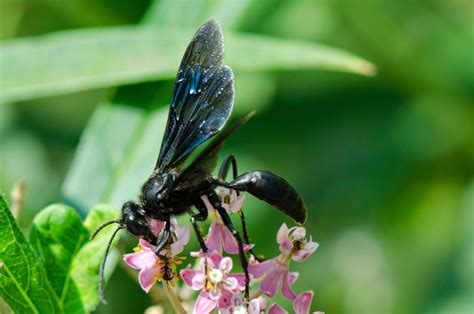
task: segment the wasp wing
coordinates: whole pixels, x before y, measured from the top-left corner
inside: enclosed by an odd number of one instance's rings
[[[217,154],[225,140],[251,118],[255,113],[255,111],[251,111],[240,118],[229,127],[217,135],[217,136],[193,161],[188,167],[182,171],[176,183],[176,189],[187,189],[196,182],[201,182],[202,178],[210,174],[217,164]]]
[[[234,96],[234,79],[232,71],[228,66],[222,66],[224,51],[222,30],[217,22],[210,21],[201,26],[190,43],[185,53],[176,78],[168,119],[167,126],[156,165],[155,171],[162,172],[167,169],[179,166],[196,147],[220,131],[228,119],[232,111]]]

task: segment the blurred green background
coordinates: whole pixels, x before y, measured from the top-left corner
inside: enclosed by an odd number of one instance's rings
[[[110,202],[117,205],[136,194],[141,181],[153,165],[148,156],[159,149],[165,112],[148,114],[149,110],[167,106],[172,90],[172,78],[183,50],[196,28],[209,18],[215,18],[224,25],[224,34],[254,33],[276,38],[318,43],[347,50],[377,65],[377,75],[372,77],[334,71],[322,71],[316,66],[268,66],[254,71],[252,66],[236,66],[236,93],[235,112],[241,113],[255,107],[259,114],[228,141],[221,155],[232,152],[240,161],[241,170],[270,169],[288,179],[304,196],[309,212],[307,230],[321,246],[306,263],[291,265],[302,274],[294,287],[297,292],[314,288],[313,310],[336,313],[474,313],[474,179],[474,120],[473,3],[466,0],[385,1],[381,0],[274,0],[170,1],[166,0],[108,1],[0,0],[0,36],[3,41],[0,95],[4,93],[0,111],[0,187],[7,196],[15,183],[24,178],[27,186],[25,202],[19,220],[26,231],[34,214],[51,202],[67,202],[83,213],[96,202]],[[74,76],[76,64],[70,64],[71,57],[58,46],[46,56],[34,51],[36,39],[59,30],[59,40],[68,39],[78,28],[87,32],[79,34],[84,42],[113,30],[145,22],[167,34],[182,34],[172,63],[165,59],[167,69],[163,75],[136,75],[130,79],[95,82],[91,80],[70,85],[67,77],[57,86],[14,90],[7,84],[15,80],[26,86],[29,79],[48,84],[57,69]],[[99,307],[98,313],[141,313],[153,302],[122,268],[118,267],[107,290],[109,305]],[[267,205],[249,198],[246,206],[252,240],[257,244],[257,251],[270,257],[278,252],[275,236],[280,224],[288,219]],[[44,71],[34,72],[19,60],[41,61]],[[241,58],[252,61],[253,49],[240,49]],[[121,166],[131,151],[134,155],[132,165],[125,169]],[[141,55],[129,55],[132,67]],[[92,71],[102,66],[99,62],[91,65]],[[79,57],[88,51],[76,51]],[[113,60],[114,51],[107,54]]]

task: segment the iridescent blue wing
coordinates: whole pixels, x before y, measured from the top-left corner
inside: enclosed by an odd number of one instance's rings
[[[196,147],[217,133],[222,129],[232,112],[234,95],[234,80],[232,70],[228,67],[222,65],[224,52],[223,37],[219,24],[213,21],[209,21],[200,27],[188,47],[183,58],[176,79],[168,119],[167,126],[156,165],[155,171],[162,172],[167,169],[179,166]]]
[[[215,168],[217,161],[217,154],[225,140],[236,131],[252,117],[255,113],[255,111],[251,111],[240,118],[229,127],[228,127],[223,131],[218,134],[192,162],[192,163],[182,171],[176,183],[176,189],[188,190],[197,184],[198,185],[202,182],[202,178],[209,174]]]

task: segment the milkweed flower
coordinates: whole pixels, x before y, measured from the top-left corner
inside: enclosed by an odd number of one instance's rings
[[[307,259],[318,247],[318,243],[312,241],[307,237],[305,228],[301,227],[295,227],[288,229],[287,224],[282,224],[277,234],[277,242],[279,245],[280,255],[272,259],[263,262],[259,262],[254,259],[250,259],[249,272],[254,278],[263,278],[260,286],[260,290],[269,297],[273,297],[279,289],[283,296],[290,300],[294,300],[296,296],[291,287],[298,277],[298,273],[289,271],[289,265],[291,260],[301,262]]]
[[[237,241],[236,240],[230,231],[224,224],[220,216],[211,204],[206,196],[201,196],[209,212],[214,218],[210,226],[209,232],[205,243],[208,249],[217,251],[222,253],[222,251],[229,254],[238,254],[239,250]],[[245,195],[237,195],[237,191],[223,188],[217,188],[216,192],[220,199],[223,208],[229,213],[238,213],[242,208],[243,201],[245,200]],[[246,244],[244,246],[244,250],[247,251],[253,246]]]
[[[260,297],[252,299],[247,306],[240,295],[234,294],[231,299],[231,304],[228,308],[219,310],[219,314],[259,314],[266,309],[266,301],[264,298]]]
[[[314,295],[313,291],[305,291],[296,297],[293,303],[293,313],[298,314],[309,314],[309,312],[312,300]],[[288,312],[282,308],[282,307],[277,304],[273,304],[270,308],[268,314],[287,314]],[[315,312],[312,314],[324,314],[323,312],[317,311],[319,312]]]
[[[138,246],[134,248],[134,253],[126,254],[123,257],[124,261],[131,267],[140,270],[138,277],[140,285],[144,291],[148,292],[155,283],[157,281],[161,280],[164,274],[165,268],[165,263],[155,252],[156,246],[151,244],[144,239],[140,237]],[[173,239],[173,243],[170,245],[169,252],[170,254],[167,269],[175,269],[177,265],[182,264],[182,258],[177,255],[182,252],[184,247],[189,241],[190,235],[189,226],[180,227],[177,223],[176,219],[171,219],[171,231]],[[151,224],[151,229],[154,234],[158,235],[164,227],[165,223],[158,220],[153,220]],[[163,255],[167,255],[164,248],[160,253]]]
[[[231,274],[233,263],[231,257],[224,257],[216,251],[208,253],[208,257],[202,257],[200,260],[200,269],[197,270],[188,268],[180,272],[181,277],[186,284],[194,290],[200,291],[194,307],[193,313],[207,313],[211,311],[215,308],[222,309],[228,308],[231,304],[232,296],[236,293],[245,289],[245,275],[240,273],[235,274]]]
[[[318,247],[318,243],[314,242],[303,227],[289,227],[283,223],[277,232],[276,239],[280,254],[275,257],[261,262],[251,253],[248,268],[250,282],[256,288],[248,301],[244,301],[242,293],[245,289],[245,273],[231,273],[233,266],[232,259],[222,254],[238,254],[238,243],[224,224],[220,216],[210,203],[207,197],[202,197],[212,220],[206,241],[208,251],[191,252],[191,256],[198,257],[194,268],[188,267],[178,272],[178,268],[184,258],[179,256],[190,239],[190,225],[179,226],[174,217],[171,221],[171,242],[157,254],[155,244],[147,242],[144,238],[140,238],[134,253],[124,255],[123,259],[131,267],[139,270],[138,278],[142,289],[148,292],[157,281],[176,279],[183,279],[184,285],[175,286],[175,290],[164,289],[174,308],[189,312],[192,306],[190,302],[191,292],[198,291],[192,312],[198,314],[211,312],[216,310],[221,314],[259,314],[268,312],[268,314],[284,314],[288,312],[279,305],[274,303],[269,309],[266,304],[279,292],[286,298],[293,301],[293,312],[297,314],[308,314],[313,296],[313,291],[306,291],[298,295],[291,288],[300,274],[290,271],[290,262],[302,262],[308,259]],[[235,213],[242,214],[242,205],[245,197],[232,190],[226,189],[215,189],[224,207],[229,214]],[[167,224],[158,220],[151,220],[150,230],[158,237]],[[245,245],[245,251],[250,250],[254,245]],[[175,281],[169,283],[174,285]]]

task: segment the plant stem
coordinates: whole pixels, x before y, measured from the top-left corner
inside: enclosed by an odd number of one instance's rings
[[[262,293],[259,289],[258,291],[254,291],[250,296],[251,301],[252,299],[260,297],[262,294]]]
[[[167,281],[163,281],[163,285],[164,289],[169,301],[176,312],[176,313],[181,314],[186,314],[186,312],[177,296],[176,295],[171,287],[169,282]]]

